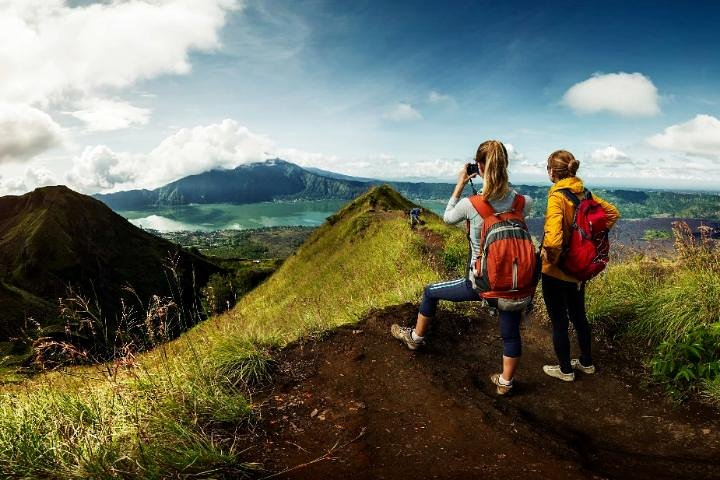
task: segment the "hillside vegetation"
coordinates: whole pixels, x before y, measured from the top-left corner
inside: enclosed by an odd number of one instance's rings
[[[100,202],[62,186],[40,188],[21,196],[7,196],[0,198],[0,299],[0,341],[5,341],[39,327],[41,336],[64,338],[71,329],[78,340],[102,342],[111,348],[126,313],[149,303],[154,295],[167,298],[180,291],[184,303],[192,304],[198,291],[211,274],[222,270],[203,257],[181,249],[176,245],[141,230]],[[95,316],[103,320],[97,331],[80,328],[79,309],[86,317]],[[133,327],[125,323],[122,328],[126,331]],[[66,302],[69,297],[82,300]],[[176,333],[180,326],[173,325]],[[61,298],[65,305],[58,305]]]
[[[607,336],[622,336],[638,345],[637,354],[642,355],[644,346],[650,346],[648,370],[655,380],[665,385],[674,397],[682,398],[695,393],[720,406],[720,242],[711,238],[711,228],[700,228],[700,237],[695,236],[686,223],[679,222],[674,225],[675,251],[671,256],[658,256],[640,255],[628,261],[611,263],[606,273],[589,284],[589,317]]]
[[[254,469],[252,452],[245,453],[253,439],[239,440],[235,437],[237,427],[252,425],[254,408],[247,389],[264,381],[272,368],[271,347],[285,345],[297,338],[361,319],[370,309],[417,300],[424,285],[440,276],[431,266],[424,240],[409,228],[405,214],[412,204],[390,189],[379,186],[350,203],[317,230],[295,255],[291,256],[271,278],[241,300],[233,311],[205,322],[178,339],[137,358],[130,356],[103,367],[74,369],[72,377],[58,373],[46,374],[20,386],[6,386],[0,398],[0,475],[52,478],[157,478],[190,474],[241,475]],[[428,214],[428,223],[442,229],[439,218]],[[449,236],[460,234],[449,229]]]
[[[253,392],[266,383],[279,366],[274,363],[278,349],[304,336],[323,337],[330,328],[359,322],[375,309],[418,302],[423,286],[460,267],[466,252],[462,230],[444,225],[438,217],[428,212],[424,230],[410,230],[405,212],[413,205],[389,187],[376,187],[348,204],[313,233],[296,253],[288,258],[272,276],[239,301],[233,310],[203,322],[177,339],[139,356],[129,353],[110,364],[45,374],[19,385],[5,385],[0,396],[0,476],[35,478],[169,478],[188,477],[239,478],[259,475],[259,439],[252,432],[260,422]],[[607,335],[634,336],[653,346],[651,367],[659,379],[678,391],[702,390],[708,399],[718,398],[717,355],[717,330],[720,293],[716,245],[709,240],[698,243],[685,232],[676,258],[668,260],[633,259],[612,265],[604,275],[590,283],[590,314]],[[146,312],[149,319],[161,314],[164,305],[155,305]],[[392,320],[410,324],[412,318]],[[497,359],[495,350],[484,353]]]

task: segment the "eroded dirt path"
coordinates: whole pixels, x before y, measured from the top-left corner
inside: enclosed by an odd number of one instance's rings
[[[715,411],[671,405],[661,394],[642,389],[612,350],[596,349],[597,374],[566,383],[544,376],[540,367],[553,358],[549,330],[532,322],[523,329],[523,357],[513,397],[497,398],[487,376],[499,369],[501,348],[496,319],[479,309],[476,315],[466,315],[441,309],[432,328],[428,348],[412,353],[389,335],[390,323],[410,324],[416,313],[416,306],[408,304],[373,312],[360,324],[290,346],[278,355],[279,368],[273,386],[263,395],[262,426],[266,434],[261,447],[266,469],[274,473],[311,462],[337,447],[326,459],[287,472],[277,478],[317,479],[472,478],[635,478],[641,479],[720,478],[720,424]]]

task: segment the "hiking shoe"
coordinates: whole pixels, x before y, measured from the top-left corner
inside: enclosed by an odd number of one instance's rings
[[[422,344],[423,346],[423,341],[417,341],[413,340],[412,335],[413,327],[402,327],[397,324],[393,324],[390,330],[393,337],[404,342],[410,350],[414,350],[418,349]]]
[[[578,370],[586,374],[594,374],[595,372],[595,366],[593,365],[586,366],[582,365],[579,359],[572,359],[571,361],[571,365],[574,370]]]
[[[559,365],[544,365],[543,368],[544,373],[552,377],[554,377],[564,381],[569,382],[574,381],[575,377],[574,372],[568,373],[563,373]]]
[[[507,385],[500,383],[501,373],[495,373],[490,376],[490,380],[496,387],[496,393],[499,395],[509,395],[512,391],[513,387],[513,383]]]

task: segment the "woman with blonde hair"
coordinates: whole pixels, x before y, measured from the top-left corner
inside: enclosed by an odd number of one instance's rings
[[[541,253],[543,261],[542,274],[542,290],[545,303],[553,328],[553,345],[559,364],[543,366],[543,371],[548,375],[564,381],[573,381],[575,377],[574,369],[592,375],[595,371],[591,353],[591,329],[585,313],[585,282],[573,277],[560,268],[563,251],[567,246],[571,235],[576,202],[567,195],[574,195],[578,201],[590,193],[585,190],[582,180],[576,174],[580,164],[570,152],[558,149],[549,156],[547,164],[548,175],[553,184],[548,193],[548,200],[544,226],[544,235]],[[597,202],[605,213],[607,218],[607,229],[611,228],[619,218],[619,213],[616,207],[593,194],[592,199]],[[568,331],[569,321],[573,324],[581,353],[579,358],[571,359]]]
[[[480,234],[482,229],[483,219],[468,197],[460,199],[466,183],[472,178],[479,175],[483,178],[482,198],[497,212],[508,212],[514,208],[516,197],[521,197],[516,204],[525,205],[521,207],[523,219],[530,210],[532,201],[530,197],[520,195],[510,188],[508,177],[508,155],[505,147],[500,141],[490,140],[481,144],[477,150],[474,164],[465,164],[458,175],[458,181],[446,207],[443,219],[445,223],[456,224],[462,221],[468,222],[471,253],[467,276],[458,279],[430,284],[425,289],[414,328],[391,325],[391,335],[405,343],[409,349],[414,350],[423,345],[428,326],[435,315],[439,299],[455,302],[468,301],[482,301],[472,268],[473,261],[480,256],[482,250]],[[503,371],[490,376],[498,394],[502,395],[510,393],[513,387],[513,380],[521,354],[520,324],[522,312],[499,310],[500,329],[504,347],[503,352]]]

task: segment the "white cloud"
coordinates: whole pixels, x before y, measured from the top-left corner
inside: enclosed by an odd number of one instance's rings
[[[516,150],[513,144],[508,143],[504,143],[508,154],[509,165],[514,161],[522,161],[526,159],[525,155],[521,153]]]
[[[625,116],[652,116],[660,113],[658,90],[649,78],[639,73],[630,74],[621,72],[610,74],[596,74],[586,80],[574,85],[564,94],[563,103],[571,108],[577,113],[588,113],[609,112]]]
[[[73,159],[73,167],[66,175],[66,179],[72,186],[81,191],[90,192],[112,188],[119,184],[128,184],[134,181],[141,172],[140,168],[145,162],[128,154],[117,153],[105,146],[101,145],[93,147],[86,147],[80,156]]]
[[[273,155],[284,160],[289,161],[298,165],[303,166],[323,168],[332,168],[340,166],[344,163],[340,157],[333,155],[328,155],[320,153],[302,151],[294,148],[282,148],[280,149],[272,149]]]
[[[162,74],[183,74],[189,72],[188,51],[193,50],[208,51],[219,47],[219,30],[224,23],[226,12],[237,7],[235,0],[169,0],[152,2],[136,0],[98,4],[72,8],[60,0],[36,1],[6,1],[0,4],[4,13],[0,16],[0,62],[3,72],[3,81],[0,85],[0,99],[9,99],[42,105],[60,100],[69,92],[91,92],[108,87],[127,87],[138,80],[152,78]]]
[[[627,154],[613,146],[607,146],[607,147],[594,150],[590,155],[593,165],[602,166],[612,166],[626,164],[629,162],[629,157]]]
[[[18,177],[0,178],[0,194],[7,195],[7,194],[18,195],[26,193],[31,190],[38,187],[50,185],[54,185],[57,183],[53,175],[47,168],[41,167],[30,167],[25,170],[24,176]]]
[[[145,167],[150,178],[155,182],[163,182],[169,179],[173,180],[181,176],[203,172],[215,168],[233,168],[240,164],[264,159],[274,147],[273,143],[266,137],[252,132],[246,127],[239,124],[234,120],[227,119],[218,124],[183,129],[167,138],[149,154],[149,164]]]
[[[208,52],[220,47],[219,32],[225,22],[227,13],[240,7],[239,0],[124,0],[72,7],[64,0],[0,0],[0,103],[20,104],[26,108],[24,118],[16,116],[16,124],[11,124],[12,116],[3,111],[2,128],[11,132],[22,132],[26,129],[29,112],[33,111],[35,128],[19,140],[5,138],[0,141],[18,143],[0,147],[0,161],[9,158],[27,159],[57,144],[59,127],[49,116],[41,117],[40,112],[64,110],[87,123],[90,131],[112,130],[147,123],[151,111],[133,106],[124,101],[102,99],[117,96],[119,91],[140,81],[166,74],[186,74],[192,69],[187,56],[192,51]]]
[[[73,159],[73,167],[66,177],[67,181],[74,187],[85,192],[91,192],[139,188],[155,188],[186,176],[200,173],[217,168],[233,168],[243,163],[259,161],[274,155],[275,147],[273,142],[266,137],[256,134],[233,120],[227,119],[217,124],[181,129],[161,142],[157,147],[147,154],[118,153],[103,145],[88,148],[79,156]]]
[[[451,96],[446,94],[442,94],[434,90],[429,93],[428,97],[428,101],[432,104],[444,104],[452,106],[456,106],[456,100]]]
[[[417,120],[422,119],[422,114],[410,104],[401,102],[396,105],[388,111],[383,114],[384,119],[396,122],[414,121]]]
[[[60,126],[52,120],[50,116],[38,109],[23,105],[0,103],[0,163],[7,161],[20,161],[25,160],[43,151],[60,145],[63,140],[63,132]]]
[[[66,113],[86,123],[88,131],[109,131],[127,128],[133,125],[144,125],[148,123],[151,114],[151,110],[134,106],[127,102],[97,98],[89,98],[82,101],[82,109]]]
[[[700,114],[693,119],[681,124],[671,126],[665,129],[663,133],[657,134],[648,138],[647,142],[652,146],[661,149],[676,151],[691,155],[703,156],[713,158],[720,158],[720,120],[714,116]]]

